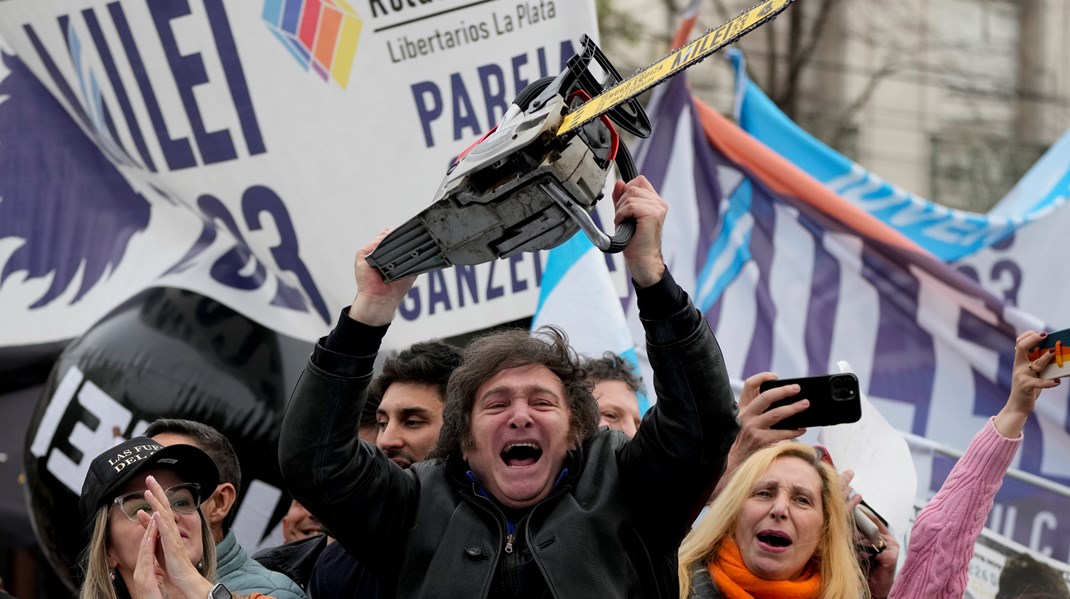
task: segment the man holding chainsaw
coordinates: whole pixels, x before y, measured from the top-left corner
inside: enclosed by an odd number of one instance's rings
[[[463,365],[450,378],[436,458],[402,469],[354,435],[379,345],[413,279],[386,283],[365,260],[384,235],[357,251],[355,270],[358,294],[331,334],[319,342],[291,398],[280,440],[281,471],[292,494],[327,526],[346,549],[375,572],[388,595],[403,597],[529,597],[534,598],[679,597],[676,564],[677,547],[721,474],[738,429],[735,404],[719,348],[705,320],[665,268],[660,245],[667,205],[644,177],[617,183],[613,194],[617,222],[634,217],[637,231],[624,252],[645,328],[657,402],[634,439],[598,428],[598,411],[587,374],[559,332],[536,337],[515,331],[495,334],[474,342],[466,351]]]

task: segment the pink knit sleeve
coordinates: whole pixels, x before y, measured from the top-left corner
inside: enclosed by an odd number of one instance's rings
[[[958,461],[937,493],[920,512],[912,528],[904,564],[897,576],[889,597],[907,599],[961,599],[968,580],[968,566],[974,551],[974,544],[981,532],[1005,473],[1013,459],[1022,439],[1005,439],[994,427],[992,418],[975,436],[964,454]]]

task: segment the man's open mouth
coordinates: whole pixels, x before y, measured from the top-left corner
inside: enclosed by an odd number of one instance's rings
[[[541,458],[542,450],[536,443],[530,442],[508,444],[501,452],[501,457],[504,463],[510,467],[525,467],[533,465]]]
[[[785,533],[773,530],[764,530],[758,533],[757,539],[761,542],[772,547],[778,548],[787,547],[792,544],[791,538]]]

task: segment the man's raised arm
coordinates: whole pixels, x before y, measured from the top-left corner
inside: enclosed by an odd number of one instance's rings
[[[720,349],[703,315],[694,306],[666,268],[661,251],[661,237],[668,205],[643,176],[624,184],[619,181],[614,191],[617,220],[636,218],[636,233],[623,255],[635,286],[640,318],[645,329],[649,360],[654,374],[653,385],[657,400],[622,457],[628,478],[626,482],[636,506],[649,516],[650,529],[659,530],[666,544],[678,544],[723,471],[727,455],[739,429],[734,398]]]
[[[379,346],[414,278],[385,283],[365,259],[386,235],[384,230],[376,239],[356,252],[354,271],[358,291],[352,305],[343,312],[335,329],[317,344],[293,392],[284,418],[279,445],[280,468],[291,495],[323,522],[329,531],[357,558],[382,572],[400,552],[399,540],[415,506],[415,482],[373,446],[358,440],[357,429]]]

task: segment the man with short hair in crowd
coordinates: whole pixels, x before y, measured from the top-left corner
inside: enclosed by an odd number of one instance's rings
[[[601,358],[590,358],[584,362],[594,386],[593,393],[597,401],[600,415],[599,425],[622,431],[630,438],[634,437],[641,422],[638,395],[642,387],[642,380],[636,373],[633,365],[614,352],[605,352]]]
[[[368,401],[377,405],[376,412],[377,434],[375,444],[395,463],[404,468],[425,459],[437,443],[442,422],[442,411],[445,400],[447,383],[451,374],[461,363],[461,349],[439,342],[422,342],[415,344],[395,357],[385,360],[381,374],[373,380],[368,391]]]
[[[241,469],[234,447],[218,430],[206,424],[182,419],[159,419],[150,424],[143,434],[164,446],[180,444],[194,445],[210,456],[218,468],[220,482],[214,490],[201,490],[210,497],[202,502],[200,509],[209,525],[217,548],[217,582],[226,586],[231,593],[243,595],[257,592],[279,599],[305,599],[305,593],[293,580],[281,573],[269,570],[251,558],[238,543],[231,526],[236,515],[235,504],[241,488]]]
[[[307,593],[309,580],[318,557],[332,540],[326,533],[318,519],[296,500],[292,500],[289,508],[281,523],[284,544],[264,548],[252,555],[253,559],[269,570],[282,573],[295,582]]]
[[[461,349],[441,342],[420,342],[385,361],[380,375],[373,380],[368,390],[368,397],[363,414],[374,413],[376,429],[375,443],[396,465],[406,468],[427,458],[438,439],[442,423],[442,412],[449,376],[461,363]],[[338,543],[333,543],[323,550],[317,561],[308,587],[310,595],[318,599],[371,599],[379,597],[378,585],[373,575]]]
[[[364,261],[385,235],[357,251],[355,270],[358,294],[329,336],[318,344],[292,396],[280,437],[280,466],[291,492],[324,522],[333,535],[376,574],[387,595],[400,597],[553,597],[559,599],[599,597],[678,598],[677,547],[721,474],[737,429],[735,404],[720,350],[706,321],[667,271],[659,248],[667,205],[642,176],[626,184],[618,182],[613,193],[617,221],[635,218],[635,233],[623,254],[635,286],[655,381],[657,400],[634,439],[599,429],[597,407],[586,371],[559,331],[535,338],[520,330],[497,333],[473,342],[465,351],[464,364],[450,377],[440,439],[433,458],[404,469],[352,434],[366,396],[376,352],[413,279],[386,282]]]

